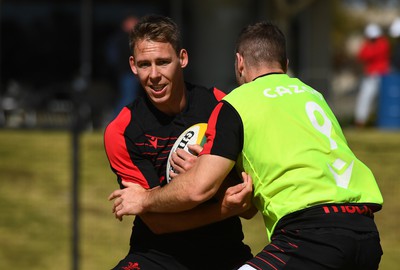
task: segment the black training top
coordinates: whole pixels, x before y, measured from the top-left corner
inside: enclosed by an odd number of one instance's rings
[[[107,127],[105,133],[105,147],[112,170],[116,173],[119,183],[123,180],[137,183],[146,188],[151,188],[166,184],[166,164],[169,153],[175,141],[183,131],[193,124],[207,121],[213,109],[225,94],[216,88],[208,89],[186,83],[188,103],[186,107],[180,114],[173,116],[166,115],[156,109],[147,98],[141,97],[123,109],[119,115]],[[230,269],[250,258],[251,254],[249,248],[242,243],[243,238],[242,227],[239,217],[234,217],[200,228],[183,232],[158,235],[154,234],[138,215],[135,219],[130,243],[132,252],[151,249],[168,254],[188,266],[189,269],[212,269],[212,265],[226,269]]]

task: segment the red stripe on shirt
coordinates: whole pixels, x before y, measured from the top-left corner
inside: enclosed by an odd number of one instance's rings
[[[220,101],[226,96],[226,93],[225,93],[217,88],[214,87],[213,90],[214,95],[217,100]]]
[[[129,109],[125,108],[124,107],[117,119],[110,123],[107,127],[105,131],[104,138],[104,142],[107,155],[111,166],[116,172],[119,177],[124,181],[133,182],[138,184],[145,188],[150,188],[145,178],[139,168],[133,164],[126,146],[124,133],[126,128],[131,120],[131,114]]]
[[[216,133],[216,126],[218,115],[222,107],[223,103],[220,103],[216,105],[216,106],[211,114],[211,115],[208,121],[207,129],[205,134],[207,138],[207,140],[200,155],[205,154],[210,154],[214,141]]]

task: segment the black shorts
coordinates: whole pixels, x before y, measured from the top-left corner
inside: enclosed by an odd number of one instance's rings
[[[216,256],[207,252],[203,254],[196,254],[197,261],[193,260],[188,261],[183,259],[181,261],[175,257],[169,255],[155,250],[148,250],[144,251],[132,251],[122,260],[118,264],[113,270],[187,270],[232,270],[237,269],[246,261],[252,257],[251,253],[244,253],[246,252],[237,253],[237,249],[234,253],[233,251],[230,260],[222,259],[227,256],[222,257]]]
[[[318,218],[319,209],[315,208],[310,211],[303,212],[292,216],[292,221],[286,219],[283,223],[287,226],[278,226],[271,239],[271,242],[259,253],[252,259],[245,263],[258,270],[270,269],[279,270],[283,269],[288,270],[300,269],[315,270],[331,269],[332,270],[377,270],[383,253],[380,243],[380,238],[372,217],[369,212],[360,214],[352,211],[346,213],[340,211],[327,213],[325,220],[322,213]],[[307,227],[307,219],[313,224],[318,223],[323,224],[322,219],[326,222],[325,226],[314,226],[314,228]],[[301,224],[300,228],[294,229],[297,220]],[[350,228],[349,224],[358,224]],[[328,225],[335,220],[334,224]]]
[[[180,270],[190,270],[181,264],[172,257],[163,253],[153,250],[149,250],[145,252],[140,252],[130,253],[113,268],[113,270],[169,270],[173,269]]]
[[[382,254],[378,232],[357,232],[346,229],[338,228],[320,228],[318,229],[304,229],[296,231],[281,231],[275,234],[273,240],[258,254],[252,259],[246,263],[256,269],[283,269],[288,270],[295,269],[320,270],[324,269],[363,270],[377,270]]]

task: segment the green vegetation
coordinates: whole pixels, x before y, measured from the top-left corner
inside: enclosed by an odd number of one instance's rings
[[[0,130],[0,209],[2,216],[0,220],[0,269],[71,269],[71,215],[72,137],[66,132]],[[127,253],[132,217],[127,217],[121,222],[114,219],[111,210],[111,203],[107,201],[108,194],[117,187],[114,176],[109,167],[103,148],[102,132],[84,133],[80,139],[80,211],[80,270],[110,269]],[[398,165],[400,161],[400,133],[371,130],[362,131],[346,130],[345,132],[351,147],[356,153],[374,172],[384,195],[385,201],[384,209],[375,216],[381,231],[382,244],[385,252],[380,269],[396,269],[400,262],[400,236],[398,228],[400,203],[397,196],[400,188]],[[261,217],[258,216],[252,220],[243,222],[247,242],[256,253],[267,243]]]

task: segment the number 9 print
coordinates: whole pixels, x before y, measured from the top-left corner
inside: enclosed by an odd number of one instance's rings
[[[329,139],[330,145],[331,150],[334,150],[338,148],[336,141],[331,137],[332,129],[332,123],[322,108],[317,103],[313,102],[306,102],[306,112],[309,119],[314,128]],[[333,175],[337,185],[343,188],[347,188],[349,184],[351,177],[354,162],[353,160],[346,170],[340,174],[336,172],[341,170],[346,166],[346,162],[338,158],[332,165],[328,164],[329,169]],[[321,125],[317,119],[316,112],[322,116],[323,122]]]

